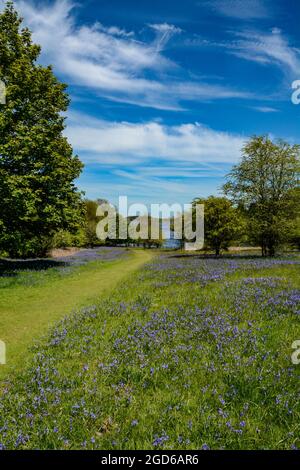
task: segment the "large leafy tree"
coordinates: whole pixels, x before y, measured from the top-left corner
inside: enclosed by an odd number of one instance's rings
[[[0,79],[6,84],[6,105],[0,105],[0,199],[1,203],[0,222],[0,250],[8,252],[12,257],[25,257],[43,255],[52,236],[60,229],[76,230],[82,216],[81,196],[73,181],[80,175],[82,164],[63,135],[65,124],[61,113],[67,110],[69,99],[66,93],[66,86],[58,81],[54,75],[51,67],[44,67],[37,64],[41,48],[32,42],[30,30],[22,27],[22,20],[14,8],[12,2],[8,2],[0,17]]]
[[[244,223],[240,213],[227,198],[211,196],[206,199],[197,198],[193,202],[193,206],[200,204],[204,204],[204,219],[205,241],[205,246],[213,250],[218,257],[222,250],[226,250],[229,246],[231,242],[235,240],[242,235],[244,227]]]
[[[229,195],[235,203],[239,204],[247,214],[249,235],[251,240],[261,246],[263,256],[269,255],[273,256],[281,243],[287,241],[296,219],[299,208],[299,163],[300,147],[296,145],[290,145],[283,141],[274,142],[266,136],[255,136],[244,146],[242,159],[240,163],[233,168],[224,187],[225,194]]]

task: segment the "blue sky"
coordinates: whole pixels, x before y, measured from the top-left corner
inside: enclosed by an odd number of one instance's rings
[[[68,84],[72,102],[68,112],[66,134],[86,167],[77,185],[91,198],[104,197],[115,203],[119,195],[128,195],[130,202],[155,203],[189,203],[194,197],[217,194],[230,167],[238,161],[243,142],[252,134],[266,134],[287,139],[292,143],[300,141],[300,107],[291,103],[291,83],[300,78],[300,2],[296,0],[142,0],[34,1],[15,1],[35,39],[42,47],[41,64],[53,64],[56,75]]]

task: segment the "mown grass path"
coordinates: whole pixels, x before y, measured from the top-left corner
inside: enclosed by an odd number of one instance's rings
[[[104,262],[96,261],[74,269],[71,273],[63,276],[51,275],[39,280],[40,273],[33,273],[37,278],[36,284],[30,285],[17,285],[0,289],[0,339],[6,343],[7,351],[7,364],[0,366],[0,379],[4,378],[15,367],[20,368],[28,358],[28,347],[45,332],[53,323],[72,311],[81,307],[89,305],[107,295],[130,274],[152,258],[153,254],[146,251],[137,250],[129,252],[128,256],[115,261]]]
[[[12,374],[0,398],[0,449],[171,449],[175,450],[220,449],[300,449],[299,364],[292,362],[293,342],[300,337],[300,261],[298,256],[279,259],[267,259],[239,257],[209,258],[169,253],[156,256],[152,261],[127,277],[107,296],[57,323],[36,347],[33,357],[20,373]]]

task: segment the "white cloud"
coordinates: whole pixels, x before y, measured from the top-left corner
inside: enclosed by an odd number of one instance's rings
[[[214,11],[222,15],[239,19],[245,20],[263,18],[269,15],[265,0],[212,0],[204,3]],[[203,3],[199,3],[200,7]]]
[[[191,38],[185,40],[185,45],[193,47],[207,47],[223,49],[227,53],[246,60],[255,62],[262,65],[270,65],[279,67],[284,74],[290,76],[295,76],[300,74],[300,49],[290,43],[290,41],[279,28],[275,27],[265,33],[257,30],[229,31],[230,34],[234,36],[234,40],[222,41],[213,41],[198,35],[195,35]]]
[[[60,0],[50,3],[16,0],[16,5],[24,18],[24,22],[33,32],[33,39],[42,46],[42,63],[52,63],[56,72],[70,84],[87,88],[90,92],[117,101],[160,109],[175,110],[185,109],[181,102],[195,100],[199,101],[217,99],[242,98],[250,98],[248,93],[228,87],[183,79],[185,71],[163,54],[164,48],[173,35],[181,32],[180,28],[166,23],[153,24],[149,27],[155,32],[155,36],[151,42],[138,41],[134,32],[125,30],[116,26],[108,26],[98,22],[92,25],[77,25],[74,12],[76,5],[69,0]]]
[[[244,59],[257,62],[263,64],[272,64],[280,67],[283,72],[287,74],[300,74],[300,58],[299,49],[293,47],[278,28],[273,28],[269,33],[263,33],[255,31],[247,31],[235,33],[238,39],[230,44],[224,45],[233,54]]]
[[[217,174],[223,175],[224,171],[219,167],[215,165],[211,165],[204,163],[200,164],[196,164],[193,166],[186,166],[185,162],[182,162],[182,165],[176,162],[176,166],[143,166],[142,171],[145,176],[161,177],[172,178],[209,178],[207,177],[213,178],[219,175]]]
[[[181,28],[166,23],[162,23],[160,24],[149,24],[150,27],[156,32],[157,36],[156,42],[155,45],[157,52],[161,52],[169,41],[173,35],[177,34],[182,32]]]
[[[142,171],[133,177],[131,173],[127,172],[119,176],[118,180],[107,182],[102,181],[98,183],[92,178],[86,177],[82,178],[79,186],[86,192],[88,197],[96,199],[100,197],[104,197],[117,205],[119,195],[126,195],[130,202],[142,202],[147,204],[158,203],[167,203],[172,204],[177,202],[182,203],[189,203],[197,196],[205,197],[216,192],[216,188],[220,187],[223,181],[219,179],[215,179],[215,183],[212,185],[211,179],[197,178],[187,180],[169,181],[164,178],[142,177]]]
[[[172,126],[153,121],[144,123],[112,122],[105,121],[78,113],[70,113],[65,133],[87,168],[80,181],[81,188],[86,190],[89,197],[104,197],[116,203],[117,194],[126,195],[137,201],[156,202],[189,202],[197,195],[207,196],[221,186],[223,178],[233,163],[237,162],[240,157],[242,147],[246,139],[242,136],[211,129],[197,123],[184,124]],[[97,183],[97,171],[101,171],[101,182]],[[104,175],[108,175],[106,181]]]
[[[168,126],[155,122],[142,123],[112,122],[90,119],[80,114],[71,114],[67,125],[66,133],[77,152],[86,154],[87,161],[113,165],[113,159],[119,165],[123,158],[128,165],[128,157],[132,161],[140,164],[158,159],[162,162],[172,161],[187,165],[191,163],[198,164],[232,163],[238,160],[244,140],[241,136],[214,130],[197,123]]]
[[[97,28],[110,35],[116,36],[127,37],[132,37],[136,34],[132,31],[127,31],[123,29],[116,26],[113,26],[107,27],[103,25],[99,22],[98,24],[97,22]]]
[[[111,122],[102,120],[79,113],[70,113],[65,133],[87,168],[80,180],[80,186],[90,198],[104,197],[117,204],[117,195],[126,195],[133,201],[150,203],[175,202],[188,203],[196,196],[207,196],[220,188],[232,164],[239,160],[246,137],[208,128],[198,123],[192,123],[177,125],[165,125],[160,122],[152,121],[143,123]],[[98,172],[102,173],[99,181]]]
[[[251,108],[262,113],[274,113],[278,112],[278,109],[272,107],[262,106],[255,106],[257,107],[253,107]]]

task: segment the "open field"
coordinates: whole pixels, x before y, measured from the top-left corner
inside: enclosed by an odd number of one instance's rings
[[[46,332],[49,326],[66,314],[87,304],[91,304],[105,294],[130,273],[152,257],[149,253],[137,250],[129,252],[123,249],[103,249],[85,250],[71,256],[54,260],[17,261],[11,262],[4,260],[0,261],[0,339],[7,344],[7,365],[0,367],[0,378],[3,378],[14,366],[23,366],[28,354],[27,348],[41,335]]]
[[[59,449],[149,449],[153,448],[176,449],[292,449],[300,447],[299,365],[292,365],[292,343],[300,337],[300,258],[296,256],[279,259],[261,259],[256,257],[232,256],[222,259],[164,254],[156,257],[121,283],[101,302],[87,302],[85,307],[65,318],[36,346],[34,356],[22,372],[6,383],[0,406],[0,447],[10,449],[20,448]],[[118,266],[123,273],[127,261],[121,261]],[[135,264],[141,263],[143,255],[136,255]]]

